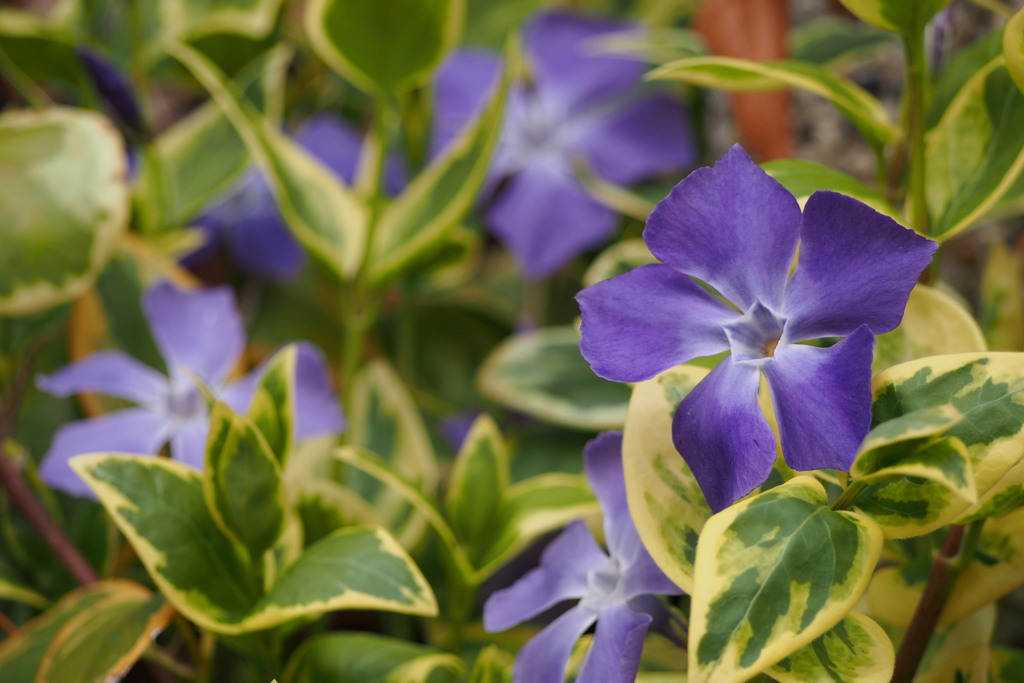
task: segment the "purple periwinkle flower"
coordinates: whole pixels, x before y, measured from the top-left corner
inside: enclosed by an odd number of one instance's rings
[[[584,289],[577,297],[583,314],[581,351],[597,375],[615,382],[638,382],[698,357],[732,351],[680,404],[673,419],[673,441],[698,480],[712,510],[721,510],[765,481],[776,459],[775,437],[757,402],[761,376],[767,381],[779,429],[783,457],[793,470],[848,469],[872,419],[870,383],[874,336],[897,327],[916,279],[938,246],[854,199],[832,192],[815,192],[801,211],[794,197],[761,169],[736,145],[712,167],[699,169],[680,182],[649,216],[643,237],[659,261]],[[827,348],[800,343],[836,337],[844,339]],[[716,289],[721,299],[702,288],[700,281]]]
[[[594,17],[558,11],[537,15],[524,29],[525,52],[532,78],[529,84],[515,84],[510,91],[503,131],[490,171],[491,186],[508,179],[486,211],[486,224],[510,250],[526,275],[534,279],[548,276],[581,252],[604,243],[613,233],[618,215],[590,196],[579,178],[577,164],[583,163],[598,177],[621,186],[690,166],[696,159],[686,114],[672,97],[641,86],[646,65],[641,61],[601,53],[599,41],[613,34],[640,29]],[[439,123],[438,140],[447,140],[479,103],[497,67],[497,61],[479,52],[463,52],[450,59],[437,76],[435,118]]]
[[[108,104],[126,129],[138,133],[143,132],[144,128],[133,85],[125,73],[107,57],[97,50],[85,44],[79,44],[74,49],[75,54],[83,66],[99,93]]]
[[[57,433],[39,468],[42,478],[49,485],[75,495],[90,495],[88,488],[67,463],[73,455],[99,451],[154,454],[169,441],[172,458],[198,469],[202,468],[209,423],[207,406],[190,373],[198,377],[237,412],[246,410],[265,365],[235,383],[227,380],[244,348],[244,326],[231,291],[225,287],[185,292],[163,282],[146,291],[143,306],[153,337],[166,362],[169,377],[118,350],[99,351],[36,381],[40,388],[61,397],[90,391],[129,400],[137,406],[64,425]],[[330,384],[324,359],[317,347],[305,342],[300,344],[296,364],[296,440],[342,432],[345,419]]]
[[[600,435],[586,446],[584,456],[587,478],[602,507],[608,553],[602,550],[583,521],[574,521],[544,550],[540,564],[509,587],[493,594],[484,605],[484,627],[491,632],[507,629],[541,613],[564,600],[579,599],[578,603],[542,630],[522,648],[515,659],[514,683],[562,683],[575,642],[596,621],[595,639],[585,658],[578,679],[579,683],[629,683],[635,679],[639,666],[643,641],[653,616],[644,609],[651,595],[677,595],[683,592],[662,573],[642,544],[628,510],[621,453],[622,433],[611,432]]]
[[[210,204],[193,222],[208,234],[211,245],[222,244],[240,268],[272,278],[286,279],[294,276],[304,264],[304,252],[281,215],[262,169],[251,167],[227,193]],[[362,153],[364,138],[354,127],[333,114],[319,114],[305,121],[295,132],[294,140],[349,185],[353,182]],[[384,190],[390,194],[397,194],[406,183],[406,171],[397,156],[387,160],[384,177]],[[188,258],[187,263],[195,263],[203,258],[208,249],[202,248]]]

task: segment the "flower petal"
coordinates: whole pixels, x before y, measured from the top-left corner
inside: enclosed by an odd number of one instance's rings
[[[763,366],[771,393],[779,428],[783,454],[788,465],[794,469],[803,471],[824,468],[849,470],[861,442],[869,430],[871,418],[871,368],[874,339],[866,326],[862,326],[846,339],[828,349],[796,344],[779,345],[773,359]]]
[[[565,670],[576,642],[595,620],[597,616],[594,612],[578,607],[574,607],[563,614],[537,634],[520,650],[516,657],[513,672],[513,683],[562,683],[565,679]]]
[[[834,192],[821,191],[813,194],[805,206],[798,264],[786,290],[784,315],[788,317],[787,339],[794,341],[849,335],[863,323],[875,334],[884,333],[896,327],[901,321],[908,297],[922,270],[928,265],[938,245],[906,228],[857,200]]]
[[[692,166],[697,157],[688,117],[678,102],[665,94],[650,94],[628,100],[590,123],[584,133],[580,132],[576,147],[585,154],[596,175],[615,183],[627,186],[643,179]]]
[[[605,537],[611,557],[621,558],[623,553],[631,553],[635,551],[628,533],[638,537],[627,505],[622,456],[622,432],[605,432],[587,443],[583,450],[584,466],[587,479],[599,502],[603,513]]]
[[[337,176],[347,184],[355,182],[365,142],[365,136],[345,120],[333,114],[322,113],[309,118],[297,129],[294,138],[302,147],[334,172]],[[400,156],[390,154],[384,163],[383,184],[385,193],[390,196],[398,195],[408,182],[407,170]]]
[[[156,403],[166,396],[168,388],[168,378],[123,352],[111,349],[94,353],[72,364],[63,367],[51,374],[39,376],[36,381],[38,387],[44,391],[59,396],[68,396],[78,393],[93,392],[143,403]]]
[[[167,425],[164,417],[144,409],[134,408],[111,413],[94,418],[70,422],[62,426],[56,433],[49,449],[42,459],[39,471],[41,479],[48,485],[72,495],[94,497],[90,489],[68,464],[70,457],[93,452],[130,453],[142,455],[154,455],[167,437]]]
[[[648,246],[658,259],[679,271],[707,282],[744,311],[756,300],[777,311],[781,307],[783,293],[800,232],[801,217],[799,207],[792,195],[757,166],[738,144],[725,153],[714,166],[698,169],[674,187],[670,194],[658,204],[649,217],[643,235]]]
[[[691,469],[713,511],[720,511],[761,484],[769,475],[776,457],[775,438],[759,406],[757,396],[760,379],[758,365],[753,362],[736,362],[728,356],[685,397],[678,407],[673,420],[673,442]]]
[[[576,295],[583,316],[581,352],[597,375],[616,382],[636,382],[648,379],[660,372],[698,357],[717,354],[730,348],[722,326],[739,316],[705,291],[690,278],[660,264],[650,264],[588,287]]]
[[[164,281],[150,288],[144,298],[143,307],[155,340],[169,365],[188,369],[210,384],[219,384],[230,370],[244,348],[244,329],[232,292],[226,287],[192,291],[182,291]]]
[[[633,27],[590,16],[565,12],[549,12],[536,16],[524,29],[525,54],[532,68],[533,79],[539,94],[554,105],[564,114],[610,98],[640,83],[647,66],[643,61],[615,56],[600,55],[599,38],[611,33],[639,30]]]
[[[587,572],[607,564],[608,558],[598,545],[586,525],[579,519],[567,525],[564,531],[546,547],[542,555],[540,565],[527,573],[511,586],[493,593],[484,604],[484,627],[489,633],[504,630],[531,618],[566,599],[583,597],[587,590]]]
[[[611,235],[617,222],[616,214],[589,196],[574,179],[540,164],[530,164],[514,175],[495,201],[487,216],[492,232],[505,244],[528,277],[535,279],[547,276],[587,249],[605,242]]]
[[[654,561],[640,540],[639,535],[634,529],[636,535],[637,549],[632,558],[624,568],[622,579],[624,594],[631,600],[644,595],[681,595],[684,591],[667,577]]]
[[[440,67],[434,80],[433,100],[434,104],[431,156],[436,156],[451,142],[474,116],[484,103],[500,70],[501,62],[497,56],[487,51],[475,49],[461,49],[452,54]]]
[[[622,602],[601,607],[598,617],[594,640],[586,655],[576,683],[631,683],[635,680],[639,668],[644,639],[652,619],[651,615],[634,611]]]
[[[299,441],[327,434],[338,434],[344,431],[346,425],[338,397],[331,384],[329,371],[323,354],[318,347],[309,342],[299,342],[296,363],[296,413],[295,438]]]
[[[177,424],[171,440],[171,455],[173,459],[199,471],[203,470],[205,459],[205,448],[209,430],[209,419],[196,419]]]

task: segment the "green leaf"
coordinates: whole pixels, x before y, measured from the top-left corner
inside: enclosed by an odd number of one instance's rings
[[[878,372],[899,363],[942,354],[987,351],[983,333],[971,313],[956,299],[944,291],[925,285],[918,284],[911,292],[900,326],[890,332],[877,336],[874,354],[873,371]]]
[[[72,466],[89,485],[132,546],[159,590],[176,609],[189,619],[204,628],[220,632],[243,632],[238,627],[263,592],[253,570],[232,541],[222,532],[207,508],[200,474],[182,464],[162,458],[118,455],[90,455],[73,458]]]
[[[657,260],[647,247],[645,242],[639,238],[618,240],[598,255],[584,273],[582,280],[583,286],[589,286],[627,272],[642,265],[657,263]]]
[[[8,111],[0,115],[0,202],[3,214],[5,238],[0,257],[0,316],[38,312],[77,297],[88,287],[112,255],[128,222],[128,196],[126,155],[120,135],[106,118],[89,111],[58,107],[37,111]]]
[[[918,40],[929,21],[951,1],[949,0],[840,0],[848,9],[863,20],[877,27],[902,34],[906,37]]]
[[[889,680],[893,672],[895,661],[893,645],[883,628],[866,616],[854,612],[845,616],[836,626],[770,668],[766,671],[779,683],[807,683],[812,681],[854,683],[872,683]]]
[[[210,101],[176,123],[156,138],[153,151],[160,169],[159,186],[162,214],[159,218],[166,228],[185,226],[213,198],[229,189],[249,165],[251,157],[244,141],[216,103]],[[280,51],[270,50],[250,64],[238,74],[238,82],[257,110],[266,111],[270,92],[266,76],[288,66]],[[152,172],[143,167],[139,172],[144,176]]]
[[[893,36],[872,26],[851,22],[844,18],[827,16],[792,27],[792,59],[822,65],[831,65],[841,61],[844,65],[858,59],[863,59],[880,51],[898,45]]]
[[[309,545],[332,532],[347,526],[358,525],[381,526],[382,522],[372,506],[355,493],[341,485],[328,479],[303,478],[287,480],[287,489],[294,502],[294,508],[301,522],[303,531],[302,536],[305,544]]]
[[[1008,21],[1003,34],[1003,52],[1009,73],[1020,91],[1024,93],[1024,7]]]
[[[247,631],[259,630],[278,625],[299,617],[316,615],[329,611],[345,609],[374,609],[425,616],[436,616],[437,610],[436,599],[424,576],[395,539],[382,528],[362,527],[349,527],[331,533],[305,549],[300,558],[284,572],[265,596],[256,604],[240,626]]]
[[[294,446],[295,392],[296,367],[298,348],[293,344],[278,351],[269,362],[262,378],[257,386],[248,410],[248,417],[264,437],[271,452],[283,467]]]
[[[1024,651],[1005,647],[992,647],[989,675],[989,682],[994,683],[1013,683],[1024,679]]]
[[[174,615],[174,609],[159,595],[155,596],[139,585],[136,594],[102,602],[77,614],[67,622],[50,644],[36,677],[35,683],[64,683],[68,681],[99,682],[119,679],[126,674]]]
[[[492,352],[479,372],[478,385],[482,395],[505,406],[548,422],[574,428],[595,430],[620,428],[624,422],[629,395],[629,386],[606,381],[596,376],[579,352],[579,334],[574,326],[537,329],[515,335]]]
[[[711,517],[705,525],[697,551],[690,625],[689,679],[697,683],[708,681],[727,683],[744,680],[787,657],[838,624],[861,597],[881,552],[882,531],[869,519],[855,513],[829,510],[825,489],[811,477],[799,476],[780,486],[740,502]]]
[[[793,159],[782,159],[761,164],[766,173],[783,185],[802,205],[810,195],[819,190],[828,190],[838,192],[855,198],[897,221],[903,220],[897,211],[878,193],[865,187],[861,182],[847,174],[824,165],[809,161]]]
[[[485,547],[490,542],[494,530],[501,519],[503,503],[509,483],[509,468],[507,448],[497,426],[489,415],[483,414],[474,422],[460,449],[453,466],[444,503],[447,518],[457,538],[469,549]]]
[[[393,0],[383,3],[372,0],[312,0],[307,6],[305,17],[306,32],[315,52],[333,69],[366,91],[383,96],[425,82],[450,49],[457,43],[461,32],[465,9],[465,0]]]
[[[265,552],[273,546],[282,533],[285,523],[286,498],[279,465],[262,435],[248,419],[234,414],[226,404],[217,401],[211,412],[203,479],[203,492],[214,520],[226,535],[240,543],[253,563],[257,564]]]
[[[262,38],[272,31],[282,0],[163,0],[163,21],[172,24],[180,24],[184,29],[184,33],[190,37],[212,33],[233,33],[245,35],[254,38]]]
[[[81,65],[74,49],[77,40],[73,29],[42,18],[32,12],[0,7],[0,48],[31,80],[48,85],[53,84],[87,90],[88,77]]]
[[[116,579],[101,581],[78,589],[68,594],[47,610],[0,643],[0,669],[3,673],[5,683],[33,683],[43,666],[52,666],[52,661],[48,660],[48,652],[58,639],[66,639],[75,632],[67,626],[77,624],[75,631],[82,626],[77,617],[95,614],[97,609],[110,608],[115,611],[126,605],[138,605],[149,600],[152,594],[144,587],[129,581]],[[91,680],[75,676],[63,680]],[[97,660],[106,658],[106,653],[100,652]]]
[[[927,358],[895,366],[876,375],[873,381],[874,394],[873,421],[876,425],[915,411],[950,404],[963,414],[964,418],[946,432],[945,436],[958,438],[967,448],[975,478],[978,502],[958,512],[957,523],[1005,512],[1016,499],[1016,492],[1024,487],[1024,353],[988,353],[984,354],[952,354]],[[920,505],[922,496],[912,495],[916,505]],[[901,493],[909,494],[910,481]],[[862,496],[857,499],[858,508],[863,501]]]
[[[329,633],[314,636],[303,642],[290,659],[283,675],[283,683],[377,683],[388,681],[407,683],[424,683],[437,680],[432,675],[439,671],[457,674],[463,671],[462,659],[434,648],[386,636],[367,633]]]
[[[982,68],[958,92],[927,139],[928,172],[927,181],[927,197],[932,226],[930,235],[941,242],[969,228],[980,220],[1011,187],[1024,168],[1024,128],[1018,124],[1024,117],[1024,94],[1012,83],[1003,58],[999,57]]]
[[[816,65],[794,61],[763,63],[728,57],[700,57],[672,62],[654,70],[648,77],[654,79],[675,80],[698,86],[738,92],[759,92],[794,87],[819,95],[832,103],[853,123],[872,146],[881,147],[898,137],[898,132],[885,109],[878,100],[851,80]]]
[[[573,519],[599,515],[600,509],[584,476],[558,473],[550,473],[535,476],[512,485],[508,490],[505,507],[505,520],[494,541],[480,560],[473,577],[474,583],[481,583],[500,567],[542,534],[559,529]]]
[[[472,207],[489,168],[492,154],[501,132],[507,92],[513,70],[505,67],[503,75],[496,77],[490,94],[480,111],[427,167],[415,177],[397,198],[384,209],[375,230],[371,276],[376,282],[392,279],[408,269],[411,263],[424,261],[435,255],[444,245],[447,239]]]
[[[356,377],[349,406],[350,424],[348,432],[349,443],[376,453],[413,484],[423,490],[432,490],[439,478],[437,461],[420,414],[402,381],[394,370],[383,360],[375,360],[366,365]],[[350,476],[344,481],[347,485],[373,504],[387,524],[408,548],[424,531],[424,521],[412,513],[404,499],[387,489],[382,489],[371,479]]]
[[[904,538],[924,535],[952,522],[968,503],[958,497],[948,487],[934,481],[918,477],[899,477],[870,485],[856,496],[854,508],[878,524],[887,538]]]
[[[696,480],[672,441],[671,425],[677,406],[707,373],[705,369],[682,364],[635,386],[630,401],[625,425],[623,443],[623,464],[630,511],[644,545],[663,572],[687,593],[693,593],[693,570],[699,535],[711,512]]]
[[[298,239],[341,277],[353,276],[363,255],[368,217],[368,211],[353,192],[326,167],[299,145],[276,128],[240,95],[237,88],[206,58],[191,48],[178,44],[169,48],[169,52],[190,70],[210,93],[245,142],[250,152],[267,174],[283,216]]]

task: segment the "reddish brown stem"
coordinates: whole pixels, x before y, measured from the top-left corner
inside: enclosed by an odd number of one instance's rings
[[[39,533],[61,562],[78,582],[84,585],[98,581],[96,572],[58,525],[31,489],[19,471],[8,457],[6,452],[0,444],[0,480],[10,500],[13,504]]]
[[[935,561],[927,582],[897,655],[892,683],[909,683],[913,680],[944,607],[957,573],[952,570],[964,537],[965,525],[953,525],[950,529]]]

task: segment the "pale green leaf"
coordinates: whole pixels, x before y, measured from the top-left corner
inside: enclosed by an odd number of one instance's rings
[[[997,351],[1011,351],[1024,349],[1024,267],[1021,257],[1010,251],[1002,241],[994,240],[989,243],[989,251],[981,278],[980,306],[981,310],[979,316],[989,347]]]
[[[903,219],[896,210],[878,193],[865,187],[861,182],[847,174],[824,165],[809,161],[793,159],[783,159],[763,163],[762,167],[767,174],[779,182],[803,205],[813,192],[821,190],[835,191],[857,199],[876,210],[899,222]]]
[[[920,41],[920,35],[928,23],[951,0],[841,0],[846,7],[864,21],[883,29],[899,33],[906,37]]]
[[[314,50],[329,66],[368,92],[390,97],[395,91],[423,83],[459,39],[465,11],[465,0],[390,0],[384,3],[374,0],[311,0],[305,10],[305,30]]]
[[[444,505],[448,520],[457,538],[469,549],[486,548],[501,520],[504,500],[509,483],[509,468],[507,447],[493,419],[485,414],[477,418],[459,449],[450,477]]]
[[[514,661],[513,656],[494,645],[488,645],[478,655],[470,672],[468,683],[512,683],[512,672]]]
[[[689,594],[693,589],[693,570],[699,534],[711,512],[696,480],[673,443],[671,425],[677,406],[707,373],[705,369],[687,365],[682,365],[664,372],[652,379],[634,386],[625,425],[623,443],[623,461],[626,487],[630,510],[640,536],[653,559],[667,576]]]
[[[1024,679],[1024,651],[1003,647],[993,647],[991,653],[989,674],[991,683],[1015,683]]]
[[[618,240],[599,254],[587,269],[582,278],[582,284],[586,287],[627,272],[639,266],[657,262],[657,260],[647,247],[645,242],[639,238]]]
[[[624,422],[629,393],[629,386],[606,381],[596,376],[579,352],[579,334],[575,327],[566,326],[537,329],[515,335],[494,350],[481,368],[477,383],[482,395],[505,406],[548,422],[574,428],[598,430],[620,428]]]
[[[59,107],[40,110],[10,110],[0,115],[0,210],[4,223],[4,246],[0,253],[0,315],[18,315],[44,310],[77,297],[88,287],[112,255],[128,222],[127,158],[121,136],[107,119],[91,111]]]
[[[698,86],[740,92],[761,92],[793,87],[808,91],[825,98],[838,108],[858,129],[872,146],[881,147],[895,139],[898,132],[885,109],[878,100],[851,80],[816,65],[794,61],[763,63],[728,57],[700,57],[672,62],[653,71],[649,77],[655,79],[675,80]]]
[[[363,256],[366,233],[367,209],[333,172],[274,126],[240,95],[237,88],[205,57],[191,48],[178,44],[169,49],[170,53],[191,71],[222,109],[267,175],[283,216],[299,240],[342,277],[353,276]]]
[[[1005,28],[1003,36],[1003,52],[1009,73],[1020,91],[1024,93],[1024,7],[1010,19]]]
[[[271,359],[255,391],[249,407],[247,416],[261,433],[266,440],[271,452],[281,464],[285,465],[292,449],[294,440],[296,363],[298,350],[295,345],[289,345],[276,353]]]
[[[253,38],[264,38],[272,29],[283,0],[162,0],[162,20],[166,23],[183,27],[183,32],[191,38],[208,33],[237,33]]]
[[[698,544],[690,622],[689,681],[727,683],[743,681],[797,651],[838,624],[862,596],[881,552],[882,531],[870,520],[856,513],[829,510],[825,489],[811,477],[799,476],[773,489],[744,500],[711,517],[705,525]]]

